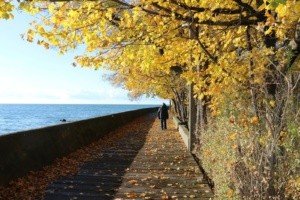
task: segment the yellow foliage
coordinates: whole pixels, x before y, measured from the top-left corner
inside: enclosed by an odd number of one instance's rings
[[[259,120],[257,116],[255,116],[251,118],[250,123],[255,125],[259,123]]]
[[[269,63],[268,56],[274,54],[273,50],[262,45],[253,46],[251,50],[247,50],[246,26],[232,23],[236,20],[240,20],[239,16],[227,11],[237,12],[241,6],[236,2],[229,0],[207,1],[196,1],[192,0],[184,1],[186,8],[170,1],[143,0],[139,1],[107,1],[101,0],[93,2],[84,0],[79,2],[53,2],[35,0],[21,2],[20,8],[32,14],[38,13],[43,14],[46,7],[49,14],[40,19],[38,25],[34,24],[31,30],[27,34],[27,40],[31,42],[36,41],[43,41],[38,43],[46,48],[55,47],[61,54],[77,47],[85,48],[85,52],[77,57],[76,61],[82,66],[99,68],[103,67],[115,71],[125,87],[134,93],[150,93],[155,95],[164,94],[164,98],[171,98],[175,95],[169,91],[171,87],[161,87],[161,82],[172,82],[169,76],[172,66],[179,66],[184,69],[179,78],[187,84],[195,83],[195,91],[198,97],[211,96],[210,108],[215,116],[220,114],[220,108],[224,101],[224,89],[230,90],[233,86],[238,85],[240,90],[244,90],[249,83],[262,84],[267,71],[266,67]],[[287,36],[287,32],[282,31],[282,27],[291,27],[299,18],[299,1],[288,0],[285,5],[280,3],[275,7],[270,7],[267,0],[261,6],[253,2],[248,5],[255,9],[265,11],[267,18],[264,24],[269,24],[268,34],[274,31],[279,35]],[[153,79],[151,83],[155,90],[137,83],[138,78],[149,76]],[[258,42],[263,42],[263,37],[260,32],[253,29],[250,35]],[[251,13],[247,8],[240,13],[246,19]],[[268,12],[269,9],[278,14],[280,19],[274,20],[276,16]],[[253,24],[259,30],[262,22]],[[193,17],[193,25],[185,18]],[[231,27],[221,31],[220,26]],[[253,62],[253,68],[249,67],[249,62]],[[218,58],[216,61],[212,62],[213,57]],[[197,36],[190,29],[195,29]],[[190,7],[199,9],[186,9]],[[238,54],[237,49],[242,49]],[[9,13],[11,9],[6,8]]]
[[[4,0],[0,0],[0,19],[9,19],[13,18],[12,11],[14,7],[10,1]]]
[[[20,3],[19,7],[32,14],[39,14],[37,22],[32,24],[25,37],[30,42],[36,42],[46,48],[55,48],[60,53],[65,53],[78,47],[84,51],[74,59],[79,65],[97,69],[101,67],[113,71],[112,82],[128,89],[133,97],[137,97],[142,94],[172,99],[178,97],[180,92],[185,91],[188,84],[194,84],[195,97],[204,101],[209,109],[209,113],[216,119],[227,114],[229,107],[234,114],[229,120],[230,125],[227,129],[238,126],[239,130],[228,130],[225,135],[220,129],[216,141],[212,141],[207,138],[208,144],[204,144],[204,153],[212,163],[228,163],[226,159],[234,164],[234,154],[238,149],[238,145],[242,146],[250,158],[253,152],[253,145],[249,144],[254,141],[264,147],[268,147],[271,136],[270,130],[262,131],[266,134],[252,134],[254,129],[258,128],[260,124],[265,122],[262,118],[258,118],[252,101],[257,101],[257,108],[269,108],[273,112],[277,106],[273,95],[266,95],[266,89],[270,84],[267,79],[274,74],[274,70],[284,74],[288,68],[294,70],[299,68],[299,56],[290,68],[289,63],[295,51],[287,42],[295,42],[300,19],[300,1],[292,0],[237,1],[227,0],[188,0],[176,1],[150,0],[128,1],[123,0],[71,1],[54,1],[33,0]],[[13,7],[11,1],[0,0],[0,18],[10,19]],[[228,197],[235,196],[235,191],[229,191],[228,187],[220,189],[219,193]],[[217,166],[220,171],[228,174],[230,170],[221,165]],[[219,181],[219,185],[226,184],[230,181],[223,177]],[[215,145],[223,157],[213,154]],[[227,145],[219,144],[224,140],[228,141]],[[245,161],[250,166],[254,165],[249,161]],[[185,104],[184,96],[181,103]],[[256,138],[250,141],[251,136]],[[217,171],[215,176],[220,176]],[[240,137],[244,139],[239,141]]]

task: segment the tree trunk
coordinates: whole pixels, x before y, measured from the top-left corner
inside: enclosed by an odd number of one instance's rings
[[[253,61],[254,60],[250,59],[249,68],[249,80],[250,92],[251,96],[252,108],[257,118],[258,117],[259,119],[259,113],[257,97],[257,91],[255,87],[254,81],[253,66]],[[250,33],[250,28],[248,25],[246,31],[247,43],[247,47],[248,51],[252,51],[252,47]]]
[[[178,114],[178,109],[177,105],[178,107],[176,100],[174,99],[170,100],[172,101],[174,113],[175,112],[178,116],[179,112]]]

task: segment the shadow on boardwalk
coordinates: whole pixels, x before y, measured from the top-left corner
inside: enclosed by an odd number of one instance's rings
[[[104,150],[97,155],[97,159],[84,164],[76,175],[67,177],[63,177],[53,183],[47,188],[45,198],[51,200],[55,199],[59,200],[68,199],[113,199],[118,189],[121,185],[125,174],[129,169],[129,168],[137,154],[144,145],[146,137],[155,119],[155,116],[151,115],[136,120],[126,126],[128,129],[120,129],[127,132],[125,137],[118,141],[112,146]]]
[[[213,195],[207,183],[203,180],[203,176],[200,171],[195,161],[191,155],[187,150],[177,131],[169,120],[169,129],[164,131],[160,131],[160,125],[159,120],[155,120],[155,115],[149,115],[144,117],[140,118],[118,130],[117,132],[125,136],[113,145],[97,153],[96,158],[83,164],[76,175],[67,177],[63,177],[53,183],[47,188],[45,197],[47,200],[82,199],[91,200],[96,199],[100,200],[123,199],[210,199]]]

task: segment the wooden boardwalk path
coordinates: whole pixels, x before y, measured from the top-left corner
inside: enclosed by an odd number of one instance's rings
[[[209,186],[202,180],[202,175],[191,155],[187,152],[178,132],[171,124],[171,119],[169,122],[170,129],[161,132],[159,125],[159,121],[155,119],[155,115],[149,115],[132,122],[132,127],[140,127],[129,129],[125,137],[116,142],[113,146],[105,149],[98,154],[96,159],[82,165],[79,171],[75,176],[63,177],[51,184],[46,191],[45,199],[49,200],[78,199],[160,199],[210,199],[212,196]],[[135,125],[139,122],[139,126]]]

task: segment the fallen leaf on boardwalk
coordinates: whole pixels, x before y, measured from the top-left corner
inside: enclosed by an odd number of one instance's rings
[[[127,182],[133,185],[137,185],[138,181],[136,180],[130,180]]]
[[[146,193],[142,193],[141,192],[140,197],[145,197],[146,195]]]
[[[167,195],[167,194],[163,194],[161,197],[162,200],[167,200],[171,198]]]
[[[134,192],[128,192],[130,193],[125,193],[126,197],[129,198],[137,198],[137,194]]]

